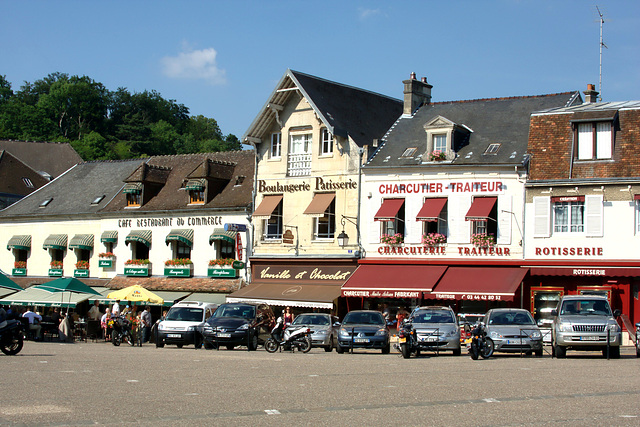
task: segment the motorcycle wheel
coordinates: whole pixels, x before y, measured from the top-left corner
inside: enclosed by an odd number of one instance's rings
[[[112,336],[112,344],[115,346],[119,346],[120,344],[121,343],[119,334],[115,333],[113,333]]]
[[[274,353],[278,350],[279,346],[279,344],[275,339],[271,338],[268,338],[264,345],[266,351],[270,353]]]
[[[130,346],[134,346],[134,343],[133,338],[131,334],[126,334],[124,338],[125,338],[125,340]]]
[[[299,346],[300,351],[304,353],[308,353],[311,349],[312,343],[310,338],[309,337],[305,337],[300,341]]]
[[[406,359],[410,358],[411,354],[411,352],[408,345],[406,344],[401,344],[401,350],[402,356],[405,360]]]
[[[474,360],[478,360],[478,356],[479,358],[477,343],[474,341],[473,340],[469,348],[469,353],[470,357]]]
[[[23,347],[23,338],[22,334],[15,334],[9,345],[4,344],[0,346],[0,350],[7,355],[15,355],[20,352]]]
[[[494,351],[494,344],[492,340],[486,337],[485,341],[485,345],[484,345],[480,355],[485,359],[491,357]]]

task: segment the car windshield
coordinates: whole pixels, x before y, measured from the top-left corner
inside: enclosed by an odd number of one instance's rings
[[[172,321],[181,321],[198,322],[202,322],[203,314],[203,308],[177,307],[172,307],[167,314],[165,320]]]
[[[344,319],[343,325],[354,324],[358,324],[379,325],[384,326],[385,322],[383,317],[381,313],[375,312],[348,312]]]
[[[250,305],[229,305],[223,304],[215,311],[212,317],[232,317],[243,318],[249,320],[255,319],[255,307]]]
[[[413,321],[415,323],[455,323],[454,317],[451,312],[443,310],[422,310],[415,313]]]
[[[327,316],[311,314],[302,314],[297,316],[292,323],[292,325],[314,325],[327,326],[331,324]]]
[[[491,314],[489,321],[489,325],[531,325],[535,324],[535,323],[530,313],[523,311],[519,311],[515,312],[496,312]]]
[[[605,300],[583,299],[585,300],[567,300],[563,302],[560,312],[561,315],[600,315],[611,316],[611,310],[608,302]]]

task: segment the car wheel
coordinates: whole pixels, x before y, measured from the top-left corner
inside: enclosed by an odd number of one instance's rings
[[[325,352],[332,352],[333,348],[334,340],[332,335],[329,340],[329,344],[328,345],[324,347]]]
[[[258,347],[258,338],[255,334],[251,336],[250,341],[248,346],[248,350],[251,351],[256,351]]]
[[[535,356],[538,357],[542,357],[543,355],[543,349],[538,349],[540,350],[535,350]]]
[[[163,348],[164,346],[165,345],[163,340],[159,339],[156,342],[156,348]]]
[[[227,350],[234,350],[235,346],[233,345],[226,345]]]
[[[338,344],[336,347],[336,352],[339,354],[343,354],[344,352],[344,348]]]
[[[382,354],[389,354],[390,352],[390,343],[387,343],[382,349]]]
[[[453,350],[453,356],[460,356],[461,354],[461,348],[458,348]]]
[[[526,351],[525,354],[526,356],[530,356],[534,353],[530,350],[528,351]]]
[[[556,358],[565,358],[566,356],[566,348],[564,347],[559,345],[555,345],[554,347],[555,355]]]

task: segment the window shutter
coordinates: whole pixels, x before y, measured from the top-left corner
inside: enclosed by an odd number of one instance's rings
[[[368,231],[368,239],[369,243],[374,244],[380,243],[380,237],[381,225],[380,221],[374,221],[373,216],[377,212],[381,205],[381,199],[369,199],[369,212],[374,214],[370,216],[370,220],[361,222],[361,227],[365,222],[369,228]]]
[[[578,159],[580,160],[593,158],[593,129],[591,123],[580,123],[578,126]]]
[[[612,126],[610,122],[598,122],[596,125],[596,158],[601,159],[608,159],[612,158],[612,135],[611,130]]]
[[[549,237],[551,228],[551,208],[550,197],[546,196],[542,197],[533,197],[534,221],[533,237]]]
[[[409,197],[405,199],[405,242],[411,244],[419,244],[422,240],[422,221],[417,221],[416,216],[422,206],[421,202],[423,201],[418,197]]]
[[[465,220],[465,216],[471,205],[471,196],[465,195],[461,195],[448,198],[448,210],[449,216],[448,230],[450,234],[448,241],[449,243],[466,244],[470,243],[471,237],[471,222]]]
[[[585,207],[586,235],[590,237],[603,237],[603,195],[587,195],[585,198]]]
[[[500,244],[507,245],[511,244],[512,216],[512,195],[504,195],[498,197],[497,203],[498,205],[498,230],[497,243]]]

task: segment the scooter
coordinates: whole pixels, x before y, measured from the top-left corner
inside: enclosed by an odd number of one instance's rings
[[[468,349],[470,356],[473,360],[478,360],[479,356],[486,359],[492,356],[494,350],[492,341],[486,338],[486,331],[482,322],[474,325],[471,331],[471,341],[468,345]]]
[[[283,317],[279,317],[274,327],[271,332],[271,337],[267,339],[264,345],[267,352],[272,353],[276,353],[281,347],[284,349],[293,351],[296,347],[301,352],[306,353],[310,351],[312,342],[310,336],[313,332],[309,328],[303,327],[296,329],[290,329],[290,332],[285,335],[284,331],[286,327],[284,323]]]
[[[0,351],[7,355],[15,355],[19,353],[23,347],[24,335],[23,326],[21,322],[17,320],[6,320],[6,313],[4,309],[0,308]]]
[[[134,341],[131,332],[131,323],[125,316],[120,316],[112,319],[112,342],[114,346],[119,346],[123,342],[127,342],[130,346],[134,346]]]

